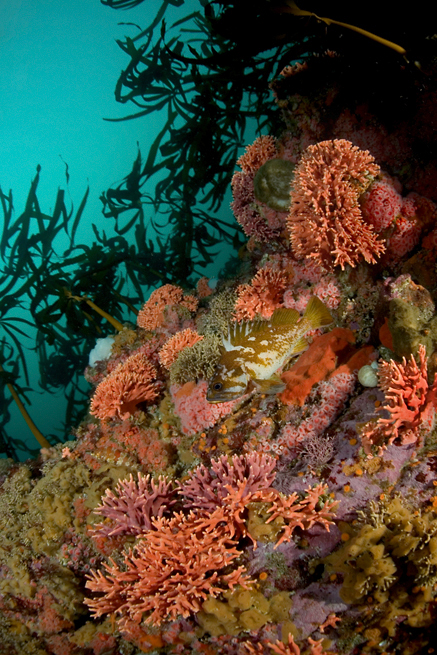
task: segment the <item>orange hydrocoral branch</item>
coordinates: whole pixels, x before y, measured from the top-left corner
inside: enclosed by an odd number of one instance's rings
[[[350,142],[344,139],[324,141],[308,147],[295,171],[294,186],[291,194],[292,204],[287,220],[293,252],[299,259],[312,258],[324,268],[328,270],[339,265],[343,270],[345,265],[356,266],[363,257],[367,263],[376,263],[376,259],[385,251],[384,243],[377,238],[372,226],[365,222],[360,209],[359,198],[378,175],[380,170],[373,157],[368,151],[361,150]]]
[[[272,136],[268,135],[264,135],[259,137],[251,144],[247,146],[243,155],[237,160],[237,164],[242,169],[244,173],[254,174],[267,160],[277,156],[276,139]]]
[[[320,21],[325,22],[328,26],[332,24],[337,25],[356,32],[381,44],[394,50],[400,54],[405,55],[406,51],[403,47],[393,42],[382,37],[380,37],[368,31],[356,26],[346,23],[325,17],[320,17],[315,13],[305,10],[300,9],[293,0],[286,0],[287,7],[281,6],[276,10],[282,13],[290,13],[299,16],[311,16]]]
[[[170,284],[166,284],[153,292],[138,314],[137,321],[138,326],[148,330],[153,330],[163,325],[165,320],[165,307],[177,305],[183,307],[191,312],[197,310],[198,299],[191,295],[184,296],[182,288]]]
[[[275,309],[282,306],[283,294],[288,282],[288,277],[286,273],[282,271],[275,271],[271,269],[260,269],[253,278],[250,284],[242,284],[237,289],[238,298],[235,307],[235,317],[238,322],[244,320],[248,321],[253,319],[259,314],[262,318],[267,319],[271,317]]]
[[[321,501],[321,497],[327,491],[327,485],[320,484],[315,487],[306,489],[307,496],[299,501],[298,496],[295,492],[289,496],[283,496],[277,492],[273,492],[269,495],[265,494],[264,501],[273,503],[270,509],[268,510],[271,515],[266,523],[270,523],[280,516],[287,522],[283,528],[283,532],[280,539],[275,545],[275,549],[282,543],[290,540],[296,527],[299,527],[304,530],[309,530],[314,524],[320,524],[329,531],[329,527],[334,517],[339,501],[335,501],[330,498],[324,501],[322,506],[318,509],[317,506]]]
[[[32,433],[42,448],[47,448],[51,447],[51,445],[37,427],[31,418],[12,384],[7,382],[6,384],[18,408]],[[4,370],[0,363],[0,372],[4,372]]]
[[[152,401],[158,396],[155,380],[158,372],[143,353],[136,353],[128,358],[125,362],[119,364],[97,387],[91,402],[90,413],[101,419],[116,417],[123,419],[127,418],[136,410],[139,403],[147,401]]]
[[[381,361],[378,375],[380,388],[384,391],[386,403],[379,409],[386,410],[391,414],[388,418],[379,418],[377,422],[367,424],[360,435],[366,452],[370,456],[372,445],[378,446],[380,452],[397,439],[403,444],[415,443],[420,437],[420,428],[426,431],[431,430],[434,424],[437,401],[437,373],[434,379],[433,384],[429,385],[427,377],[427,363],[425,347],[421,344],[418,351],[419,365],[415,360],[412,354],[409,362],[404,358],[400,364],[392,360],[388,362]]]
[[[192,347],[194,344],[203,339],[203,336],[199,334],[195,331],[189,328],[177,333],[168,340],[160,350],[158,355],[161,365],[168,369],[176,360],[180,352],[188,347]]]
[[[236,549],[227,527],[227,519],[222,508],[218,508],[209,518],[198,518],[193,514],[186,516],[178,512],[171,519],[161,518],[152,519],[152,530],[148,531],[132,550],[125,554],[123,569],[111,559],[111,565],[104,565],[108,573],[92,572],[86,585],[91,591],[103,593],[102,597],[85,601],[96,617],[115,611],[139,623],[144,617],[145,622],[159,625],[167,619],[175,619],[179,616],[188,617],[191,613],[200,611],[204,600],[238,584],[245,586],[250,579],[244,573],[244,567],[240,566],[228,574],[222,571],[242,553]]]

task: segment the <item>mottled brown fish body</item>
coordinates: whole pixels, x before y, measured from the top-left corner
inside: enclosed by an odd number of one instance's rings
[[[275,374],[292,356],[305,350],[308,345],[304,337],[309,330],[328,325],[333,321],[325,305],[314,295],[310,300],[303,316],[293,309],[277,309],[269,321],[256,321],[240,324],[236,323],[231,327],[229,337],[223,340],[223,351],[214,376],[209,383],[207,398],[209,402],[217,403],[235,399],[247,392],[250,381],[265,393],[278,393],[284,386]]]

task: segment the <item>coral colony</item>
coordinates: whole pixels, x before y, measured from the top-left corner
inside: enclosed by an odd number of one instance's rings
[[[432,653],[437,597],[437,319],[435,309],[437,232],[436,169],[432,162],[419,174],[407,165],[412,154],[405,133],[391,138],[369,116],[361,128],[345,110],[332,127],[332,138],[320,138],[322,127],[292,98],[280,103],[288,127],[281,137],[261,136],[245,149],[232,182],[234,216],[248,238],[239,277],[214,283],[202,277],[194,290],[166,284],[155,290],[139,312],[136,326],[128,324],[98,346],[84,375],[92,386],[89,413],[66,445],[44,448],[38,461],[19,465],[3,460],[0,506],[0,652],[15,655],[110,655],[143,653],[185,655],[375,655]],[[302,74],[302,67],[287,67],[282,77]]]

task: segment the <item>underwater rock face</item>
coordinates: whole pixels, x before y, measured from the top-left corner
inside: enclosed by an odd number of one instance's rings
[[[432,200],[402,195],[402,187],[394,181],[402,167],[393,163],[390,176],[378,172],[386,141],[368,145],[369,132],[353,125],[358,151],[345,141],[348,114],[333,140],[286,134],[280,139],[260,137],[238,161],[243,171],[234,177],[234,210],[249,239],[247,250],[250,266],[235,279],[210,284],[202,277],[195,291],[164,283],[139,310],[137,327],[114,335],[110,357],[87,369],[86,376],[94,388],[89,412],[67,444],[43,449],[37,462],[2,467],[0,505],[0,644],[10,654],[95,655],[146,652],[174,655],[262,655],[395,654],[407,644],[406,655],[418,655],[433,647],[437,574],[437,402],[435,316],[436,284],[426,282],[425,267],[435,267],[437,247],[428,218],[434,212]],[[223,356],[222,343],[247,325],[263,336],[277,310],[302,315],[315,296],[328,308],[334,324],[305,331],[309,347],[274,372],[282,383],[270,395],[256,385],[228,403],[208,403],[208,387]],[[285,199],[294,170],[317,157],[325,157],[313,196],[308,185],[303,209],[320,228],[309,238],[305,227],[286,230],[293,207],[271,204],[272,197]],[[341,175],[330,167],[333,152],[343,154]],[[349,220],[347,236],[340,219],[346,212]]]

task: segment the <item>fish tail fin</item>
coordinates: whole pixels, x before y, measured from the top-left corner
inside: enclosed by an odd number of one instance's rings
[[[303,318],[309,321],[312,329],[314,329],[332,324],[333,319],[327,308],[321,300],[316,296],[312,296],[309,301],[305,310]]]

